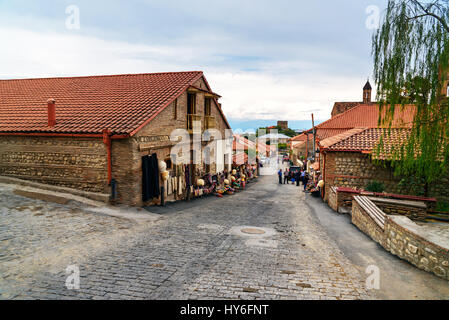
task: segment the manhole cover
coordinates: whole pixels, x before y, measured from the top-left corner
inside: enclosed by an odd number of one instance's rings
[[[254,228],[243,228],[245,229],[241,229],[242,234],[243,233],[250,234],[263,234],[267,233],[263,230]]]

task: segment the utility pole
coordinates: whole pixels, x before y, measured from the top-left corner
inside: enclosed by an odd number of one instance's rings
[[[315,146],[316,140],[316,132],[314,124],[314,116],[312,112],[312,119],[313,135],[313,159],[315,162],[316,152],[316,144]]]
[[[308,155],[308,148],[309,150],[308,142],[309,138],[308,137],[308,133],[307,131],[305,132],[306,136],[306,152],[305,163],[307,163]]]

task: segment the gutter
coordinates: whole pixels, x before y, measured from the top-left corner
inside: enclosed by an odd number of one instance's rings
[[[104,129],[102,134],[103,142],[105,145],[107,149],[107,161],[108,181],[108,185],[112,184],[111,183],[112,177],[112,147],[111,134],[109,129]]]
[[[75,137],[96,138],[102,138],[104,134],[79,134],[59,133],[33,132],[29,133],[19,132],[0,132],[0,136],[33,136],[54,137]],[[121,135],[110,135],[111,139],[115,140],[116,139],[123,139],[128,138],[131,136],[128,134],[123,134]]]

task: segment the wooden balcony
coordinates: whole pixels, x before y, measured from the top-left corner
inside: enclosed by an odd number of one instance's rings
[[[215,129],[216,126],[215,121],[215,117],[211,116],[205,116],[205,122],[204,120],[205,126],[205,130],[210,129]]]
[[[193,134],[193,123],[197,121],[201,123],[201,116],[199,115],[192,114],[188,114],[187,117],[187,129],[190,134]],[[200,133],[201,131],[201,124],[200,126]]]

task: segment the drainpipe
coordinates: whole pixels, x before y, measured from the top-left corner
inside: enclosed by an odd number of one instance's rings
[[[318,154],[318,170],[321,171],[321,160],[320,162],[321,158],[321,149],[320,152]],[[324,177],[323,175],[323,179],[324,181]]]
[[[108,176],[108,185],[112,184],[111,183],[112,177],[112,152],[111,147],[112,149],[111,137],[111,133],[109,129],[104,129],[103,132],[103,142],[105,145],[107,149],[107,156]]]
[[[324,148],[323,153],[323,169],[322,167],[323,175],[324,187],[322,191],[322,195],[321,195],[323,200],[324,200],[326,185],[326,152]],[[320,153],[321,155],[321,152]]]
[[[313,152],[312,157],[313,155],[313,160],[315,163],[316,153],[316,132],[314,124],[314,116],[312,112],[312,119],[313,135]]]

